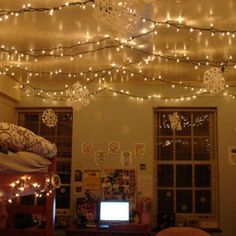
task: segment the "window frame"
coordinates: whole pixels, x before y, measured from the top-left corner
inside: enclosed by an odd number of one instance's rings
[[[199,226],[205,228],[215,228],[219,227],[219,195],[218,166],[218,146],[217,139],[218,141],[217,124],[217,107],[156,107],[153,109],[154,121],[154,186],[153,193],[155,201],[154,206],[154,214],[153,212],[154,219],[157,223],[158,213],[158,195],[157,191],[163,188],[158,186],[158,169],[160,164],[168,164],[172,163],[174,167],[179,164],[187,164],[191,162],[194,167],[202,164],[210,164],[212,172],[211,175],[211,185],[210,189],[213,196],[211,196],[211,208],[212,206],[211,214],[205,213],[198,213],[194,212],[188,213],[176,213],[176,192],[174,192],[174,201],[173,212],[175,215],[175,225],[181,225],[183,224],[191,226]],[[171,114],[174,112],[186,112],[191,114],[191,118],[195,112],[208,112],[213,115],[209,120],[209,125],[213,129],[212,133],[213,134],[209,133],[210,142],[213,146],[214,154],[210,153],[215,157],[210,157],[209,160],[197,160],[193,158],[194,152],[193,143],[191,145],[191,161],[179,160],[175,160],[174,155],[176,154],[174,149],[173,152],[173,160],[169,159],[170,160],[158,160],[159,150],[158,145],[160,137],[164,138],[166,137],[159,134],[159,114],[162,112],[166,112]],[[191,127],[191,134],[190,132],[191,143],[194,140],[193,127]],[[192,193],[198,194],[194,191],[197,189],[193,184],[191,188]],[[180,136],[175,136],[174,131],[173,134],[168,137],[173,137],[173,143],[174,145],[175,138]],[[195,199],[195,195],[191,198],[193,199],[192,206],[195,206],[196,202]],[[176,191],[176,182],[171,190]],[[176,173],[174,173],[174,183],[176,180]],[[192,180],[194,180],[194,177],[192,173]],[[188,135],[182,137],[186,138]]]

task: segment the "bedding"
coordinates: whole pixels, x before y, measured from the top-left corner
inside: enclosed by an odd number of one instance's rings
[[[24,151],[15,153],[11,152],[8,152],[8,154],[2,153],[0,151],[0,174],[5,174],[24,173],[46,173],[48,170],[48,168],[51,163],[51,161],[37,154],[29,152],[25,152]]]
[[[23,127],[13,124],[6,122],[0,122],[0,144],[1,150],[4,150],[5,152],[9,150],[13,152],[25,151],[30,152],[37,154],[46,158],[51,158],[56,156],[57,150],[56,145],[47,140],[42,137],[37,135],[31,131]]]

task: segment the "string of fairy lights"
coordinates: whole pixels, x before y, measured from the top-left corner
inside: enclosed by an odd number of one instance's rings
[[[167,62],[186,63],[194,65],[196,70],[200,66],[204,65],[209,66],[220,66],[224,65],[228,67],[234,67],[236,70],[236,60],[233,60],[231,55],[227,58],[223,59],[219,61],[210,60],[208,55],[205,56],[205,58],[195,59],[190,58],[187,53],[183,53],[183,55],[179,55],[176,53],[171,54],[169,53],[167,54],[157,49],[153,52],[147,51],[143,49],[138,48],[138,46],[130,45],[134,40],[140,38],[149,34],[155,34],[155,28],[147,32],[135,35],[126,40],[117,39],[107,35],[102,38],[96,40],[81,42],[67,46],[60,45],[56,47],[51,48],[37,49],[33,49],[17,50],[13,45],[8,49],[5,45],[1,45],[0,52],[7,54],[7,59],[11,61],[18,60],[16,61],[21,62],[24,58],[28,63],[31,57],[33,58],[34,62],[38,62],[38,58],[48,58],[46,57],[62,58],[69,57],[72,62],[76,57],[82,58],[84,55],[92,53],[97,53],[106,49],[114,49],[118,52],[124,48],[138,52],[143,55],[147,55],[152,58],[152,61],[156,59],[163,59]],[[68,50],[70,51],[73,49],[77,49],[81,46],[90,45],[90,43],[99,47],[92,49],[73,52],[63,52]],[[111,44],[106,45],[101,47],[100,44],[109,40],[112,40]],[[36,52],[38,54],[32,54]]]
[[[12,190],[11,196],[8,197],[7,200],[10,203],[12,203],[14,199],[19,197],[26,191],[32,191],[34,194],[36,198],[40,198],[44,196],[48,196],[53,193],[54,187],[51,182],[50,178],[46,178],[45,181],[44,185],[42,187],[39,183],[31,181],[31,176],[27,175],[28,176],[23,175],[25,176],[22,176],[18,179],[10,183]]]
[[[217,33],[231,37],[235,37],[236,30],[234,29],[219,29],[215,27],[214,27],[212,23],[210,23],[209,27],[195,26],[190,25],[183,23],[183,19],[181,18],[176,21],[169,19],[165,21],[158,21],[140,16],[135,13],[131,12],[130,12],[127,7],[127,10],[123,10],[119,13],[127,14],[134,17],[138,17],[138,19],[144,22],[152,23],[153,27],[161,26],[166,24],[167,28],[174,27],[178,31],[183,30],[187,30],[192,33],[192,32],[197,31],[201,36],[203,32],[210,32],[213,37]],[[64,9],[65,8],[75,7],[79,7],[85,10],[87,6],[92,6],[93,8],[98,7],[99,7],[99,1],[93,0],[87,0],[82,2],[80,1],[70,2],[66,2],[66,3],[58,6],[48,7],[41,7],[37,8],[32,6],[31,3],[24,4],[21,9],[15,10],[7,10],[1,9],[0,16],[0,21],[7,20],[11,17],[17,17],[22,14],[26,13],[39,12],[49,13],[51,16],[58,11],[60,11]],[[115,7],[114,11],[118,11],[120,9],[116,8]]]
[[[156,100],[168,102],[171,101],[178,102],[185,101],[189,101],[197,98],[208,93],[209,92],[205,89],[197,86],[193,87],[188,91],[191,91],[191,94],[178,96],[174,97],[168,96],[162,96],[161,94],[147,95],[139,95],[132,93],[126,89],[115,89],[107,85],[106,81],[105,83],[100,85],[95,91],[91,92],[89,96],[92,97],[98,95],[107,91],[109,93],[115,96],[120,95],[128,97],[139,101],[150,100]],[[26,96],[31,96],[38,97],[43,99],[43,101],[49,100],[60,101],[67,101],[68,97],[66,93],[69,87],[68,85],[61,89],[45,89],[36,87],[29,83],[24,84],[20,84],[20,88],[25,92]],[[223,96],[235,99],[235,94],[231,93],[228,91],[224,91]],[[186,87],[185,83],[179,83],[178,86],[182,86],[185,89],[189,89],[190,87]],[[175,83],[172,83],[170,88],[175,89]],[[12,75],[6,73],[4,74],[15,79]],[[138,75],[140,73],[136,73],[130,72],[134,75]],[[83,87],[86,88],[86,83]],[[163,82],[167,82],[164,79]],[[169,80],[168,84],[171,82]]]
[[[100,94],[105,91],[117,95],[122,95],[139,100],[154,99],[169,101],[184,101],[194,99],[208,92],[199,86],[186,84],[181,81],[174,82],[162,77],[162,75],[154,76],[148,76],[142,72],[142,67],[158,59],[166,62],[187,63],[193,65],[196,70],[201,66],[230,67],[236,68],[236,61],[231,56],[220,61],[210,60],[208,55],[203,59],[198,59],[190,58],[189,52],[182,55],[175,53],[171,54],[162,52],[155,48],[155,50],[147,51],[136,46],[136,40],[149,35],[156,37],[161,26],[166,26],[167,29],[172,28],[176,28],[176,32],[183,30],[187,30],[191,33],[196,32],[200,36],[205,32],[209,33],[212,37],[218,34],[231,38],[235,38],[236,30],[216,29],[211,22],[210,27],[199,27],[190,25],[183,23],[181,19],[177,21],[172,20],[158,21],[140,16],[132,11],[122,9],[114,8],[113,11],[117,11],[121,14],[125,14],[134,17],[148,26],[150,30],[144,29],[140,33],[130,36],[126,39],[113,38],[109,35],[99,36],[97,39],[82,41],[66,46],[60,45],[50,48],[42,48],[18,49],[14,46],[8,46],[4,45],[0,46],[0,53],[7,57],[8,62],[18,62],[17,67],[7,63],[1,65],[0,74],[6,75],[14,79],[20,83],[20,88],[25,92],[27,96],[37,96],[44,99],[59,100],[66,100],[65,92],[70,86],[66,84],[64,88],[56,90],[52,90],[34,87],[30,79],[40,76],[65,76],[69,78],[76,78],[85,81],[82,86],[87,86],[94,81],[98,81],[100,85],[104,85],[89,94],[92,96]],[[71,62],[77,57],[82,58],[85,54],[98,53],[106,49],[113,49],[118,52],[125,49],[139,53],[141,59],[138,63],[132,59],[124,66],[112,65],[103,69],[94,70],[90,67],[87,71],[73,72],[66,72],[59,68],[53,71],[36,71],[28,69],[28,67],[22,68],[21,61],[30,62],[32,57],[34,62],[38,62],[39,59],[51,57],[56,58],[64,58],[69,57]],[[174,97],[169,97],[158,95],[135,95],[124,89],[117,90],[107,86],[109,78],[111,83],[114,77],[113,73],[119,73],[126,76],[130,79],[135,78],[141,78],[142,81],[158,81],[169,85],[173,88],[179,86],[191,92],[191,95],[185,95]],[[42,7],[38,8],[32,7],[30,3],[23,5],[19,10],[0,10],[0,22],[5,21],[12,17],[16,17],[25,13],[40,12],[48,13],[51,16],[58,11],[72,7],[78,7],[85,10],[87,6],[100,9],[99,0],[88,0],[83,2],[68,2],[64,4],[47,8]],[[26,74],[27,80],[21,81],[15,77],[14,69]],[[127,68],[128,65],[133,65],[138,64],[138,72]],[[235,98],[234,94],[224,91],[223,95],[231,98]],[[81,47],[93,45],[93,49],[80,50]],[[231,87],[226,84],[226,88]]]

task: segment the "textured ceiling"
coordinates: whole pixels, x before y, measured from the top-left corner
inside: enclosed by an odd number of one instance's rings
[[[36,0],[1,0],[0,5],[0,66],[1,73],[5,73],[17,80],[24,86],[31,85],[35,87],[40,85],[42,89],[49,87],[59,89],[80,80],[80,84],[92,83],[99,86],[103,83],[124,83],[128,81],[132,83],[157,83],[161,82],[173,84],[184,83],[188,85],[195,85],[202,86],[203,82],[204,72],[214,66],[224,69],[224,77],[227,84],[232,87],[235,83],[236,45],[236,17],[235,13],[236,7],[236,2],[232,0],[139,0],[116,1],[100,0],[90,1]]]

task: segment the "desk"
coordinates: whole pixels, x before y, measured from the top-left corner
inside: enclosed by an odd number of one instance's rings
[[[148,236],[149,232],[148,225],[136,224],[119,224],[115,225],[111,225],[108,229],[103,229],[96,227],[94,228],[78,227],[75,225],[70,226],[65,232],[66,232],[66,236],[121,236]]]

